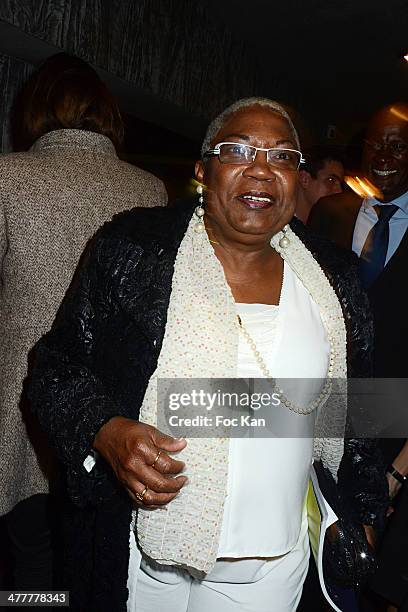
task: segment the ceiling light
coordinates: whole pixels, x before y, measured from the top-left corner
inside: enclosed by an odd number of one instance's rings
[[[404,58],[408,63],[408,52],[405,56],[404,54]]]

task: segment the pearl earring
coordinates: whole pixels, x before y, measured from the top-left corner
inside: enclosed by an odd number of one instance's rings
[[[203,187],[201,184],[197,184],[196,190],[199,195],[198,199],[199,203],[195,210],[195,214],[198,220],[194,227],[194,232],[201,233],[205,231],[205,226],[203,220],[204,214],[205,216],[205,211],[203,205]]]
[[[281,248],[285,248],[289,246],[290,242],[289,238],[286,235],[287,230],[288,232],[289,226],[290,225],[285,225],[282,230],[283,235],[282,236],[279,241],[279,245]]]

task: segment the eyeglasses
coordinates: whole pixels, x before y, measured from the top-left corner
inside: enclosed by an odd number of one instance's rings
[[[205,152],[205,156],[218,155],[220,163],[231,164],[239,164],[248,165],[254,162],[258,151],[264,151],[267,155],[267,162],[274,167],[291,170],[297,170],[302,162],[303,164],[305,161],[301,152],[293,149],[273,148],[267,149],[234,142],[222,142],[215,145],[214,149],[211,149]]]
[[[391,155],[396,156],[403,154],[407,151],[408,145],[403,141],[397,141],[385,142],[381,143],[368,141],[369,140],[364,140],[365,145],[366,145],[375,151],[378,152],[384,149],[390,151]]]

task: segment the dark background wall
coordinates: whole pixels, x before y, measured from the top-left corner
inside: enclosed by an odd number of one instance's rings
[[[0,4],[0,66],[0,82],[4,93],[0,114],[2,129],[0,147],[2,151],[10,150],[11,144],[8,118],[12,99],[34,63],[61,49],[79,56],[98,68],[120,99],[125,110],[138,118],[152,121],[186,136],[198,138],[208,117],[234,99],[253,93],[259,87],[259,73],[257,56],[241,38],[234,37],[229,27],[207,13],[204,3],[181,0],[81,0],[2,0]],[[232,57],[237,70],[231,70],[230,61]]]
[[[16,94],[20,89],[33,69],[32,65],[22,60],[12,57],[8,55],[0,54],[0,90],[1,94],[0,115],[0,124],[1,128],[0,135],[0,152],[6,152],[11,151],[13,146],[11,134],[11,115],[10,113]]]
[[[173,177],[191,177],[193,163],[208,119],[234,100],[247,95],[264,95],[288,103],[294,110],[304,145],[329,142],[340,145],[356,143],[352,157],[358,159],[358,141],[370,113],[380,105],[408,97],[408,64],[401,57],[408,52],[408,13],[406,0],[284,0],[206,0],[202,2],[194,0],[0,0],[0,80],[2,95],[0,105],[0,151],[11,151],[10,110],[13,98],[33,66],[53,53],[64,49],[92,63],[119,99],[127,121],[127,158],[165,178],[168,185]]]
[[[408,99],[408,64],[402,57],[408,53],[408,0],[206,0],[207,9],[251,45],[258,55],[263,95],[288,102],[302,117],[313,139],[324,144],[326,140],[339,144],[346,144],[354,139],[365,126],[368,116],[377,108],[388,103]],[[327,138],[329,130],[334,138]]]

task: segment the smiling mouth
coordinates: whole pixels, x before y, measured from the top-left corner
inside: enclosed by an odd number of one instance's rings
[[[397,173],[397,171],[396,169],[392,170],[381,170],[373,168],[372,167],[372,172],[376,175],[382,177],[387,177],[393,175]]]
[[[254,192],[248,193],[248,192],[238,196],[238,199],[251,209],[263,209],[268,208],[273,205],[275,201],[273,197],[269,194],[262,192]]]

